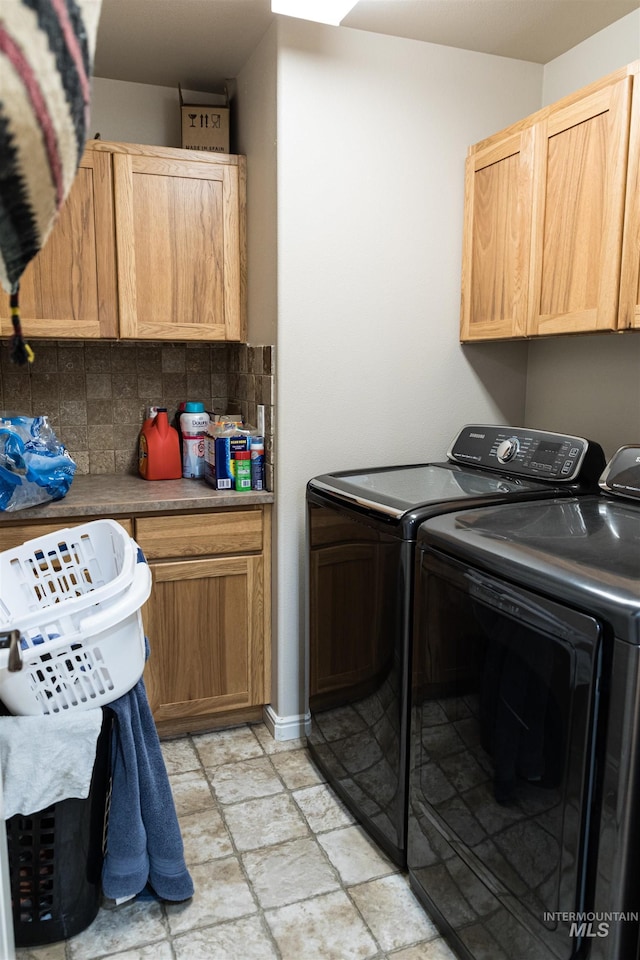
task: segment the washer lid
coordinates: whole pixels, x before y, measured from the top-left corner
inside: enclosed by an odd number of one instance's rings
[[[394,517],[399,517],[419,507],[472,498],[522,496],[528,493],[550,493],[548,484],[506,477],[476,469],[445,463],[378,468],[366,471],[345,471],[320,476],[309,481],[309,488],[329,496],[347,501],[357,506]]]

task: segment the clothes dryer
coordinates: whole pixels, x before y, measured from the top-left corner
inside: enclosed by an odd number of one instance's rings
[[[640,471],[640,447],[624,447],[610,460],[597,495],[485,507],[428,519],[418,533],[408,853],[411,886],[448,937],[459,956],[468,960],[559,960],[629,960],[640,956]]]

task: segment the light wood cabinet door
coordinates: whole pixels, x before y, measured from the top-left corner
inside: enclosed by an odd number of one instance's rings
[[[628,167],[622,254],[622,260],[618,325],[619,329],[640,328],[640,64],[636,64],[632,100]]]
[[[530,257],[531,211],[533,195],[532,165],[533,161],[533,134],[530,128],[487,141],[467,157],[465,179],[465,205],[460,338],[462,342],[524,337],[526,333]]]
[[[35,337],[58,338],[92,338],[117,336],[117,300],[111,157],[106,153],[96,153],[88,149],[82,158],[73,186],[48,239],[43,248],[25,270],[20,283],[20,312],[26,338]],[[0,330],[2,336],[12,335],[8,295],[2,291]]]
[[[530,336],[554,334],[616,330],[618,322],[618,306],[632,81],[629,75],[565,106],[561,104],[535,125],[534,195],[532,237],[532,258],[528,329]]]
[[[156,722],[199,720],[219,713],[269,702],[269,691],[265,688],[264,637],[264,590],[262,559],[258,556],[248,556],[152,563],[153,589],[151,598],[142,611],[151,651],[144,675],[150,704]]]
[[[168,154],[113,153],[116,227],[118,259],[118,295],[120,338],[131,339],[219,341],[225,340],[240,341],[246,337],[244,229],[244,157],[217,163],[185,157],[174,158]]]

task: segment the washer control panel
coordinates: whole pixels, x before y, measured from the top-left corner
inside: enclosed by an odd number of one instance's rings
[[[600,480],[599,485],[603,491],[636,500],[640,500],[640,446],[627,445],[618,449],[607,465]]]
[[[577,479],[590,446],[589,441],[579,437],[511,426],[475,425],[466,425],[455,438],[447,454],[448,458],[455,462],[495,470],[512,475],[556,482],[573,481]]]

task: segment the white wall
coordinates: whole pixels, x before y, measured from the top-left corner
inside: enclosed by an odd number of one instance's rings
[[[305,484],[310,477],[327,470],[441,458],[456,430],[468,420],[519,422],[524,414],[525,344],[505,344],[463,349],[458,342],[464,165],[468,145],[540,107],[542,68],[536,65],[351,30],[327,27],[282,18],[278,24],[277,130],[278,298],[277,369],[277,556],[275,593],[278,617],[273,705],[278,717],[294,717],[304,709],[304,628]]]
[[[527,382],[527,401],[526,422],[528,426],[543,428],[550,424],[559,431],[585,436],[601,443],[608,459],[621,445],[631,443],[640,444],[640,333],[630,333],[622,335],[599,335],[592,337],[569,337],[546,340],[531,346]]]
[[[178,89],[93,77],[92,84],[91,112],[89,130],[92,139],[98,132],[101,139],[126,142],[175,147],[181,147],[181,121]]]
[[[239,152],[247,157],[247,258],[249,266],[247,281],[248,318],[248,339],[253,344],[275,344],[277,324],[277,212],[276,195],[277,173],[277,34],[275,24],[266,34],[237,78],[236,95],[234,102]]]
[[[530,343],[527,375],[526,424],[534,428],[551,424],[557,429],[590,437],[601,442],[609,458],[621,444],[640,442],[640,333],[626,333],[622,335],[599,335],[591,337],[553,338]],[[544,103],[550,103],[640,57],[640,11],[635,11],[544,67]]]
[[[279,404],[282,469],[279,481],[293,491],[306,473],[378,462],[392,463],[440,455],[463,418],[479,403],[496,417],[501,403],[512,413],[522,402],[524,356],[520,344],[488,345],[475,353],[460,349],[458,332],[465,154],[470,143],[540,105],[541,69],[536,65],[347,29],[281,19],[278,53],[278,387],[287,405]],[[484,370],[484,356],[503,359],[503,392],[493,401],[472,364]],[[299,472],[299,431],[311,428],[312,439]]]
[[[614,71],[640,57],[640,10],[636,10],[579,44],[568,52],[545,65],[544,70],[542,106],[547,105]]]

